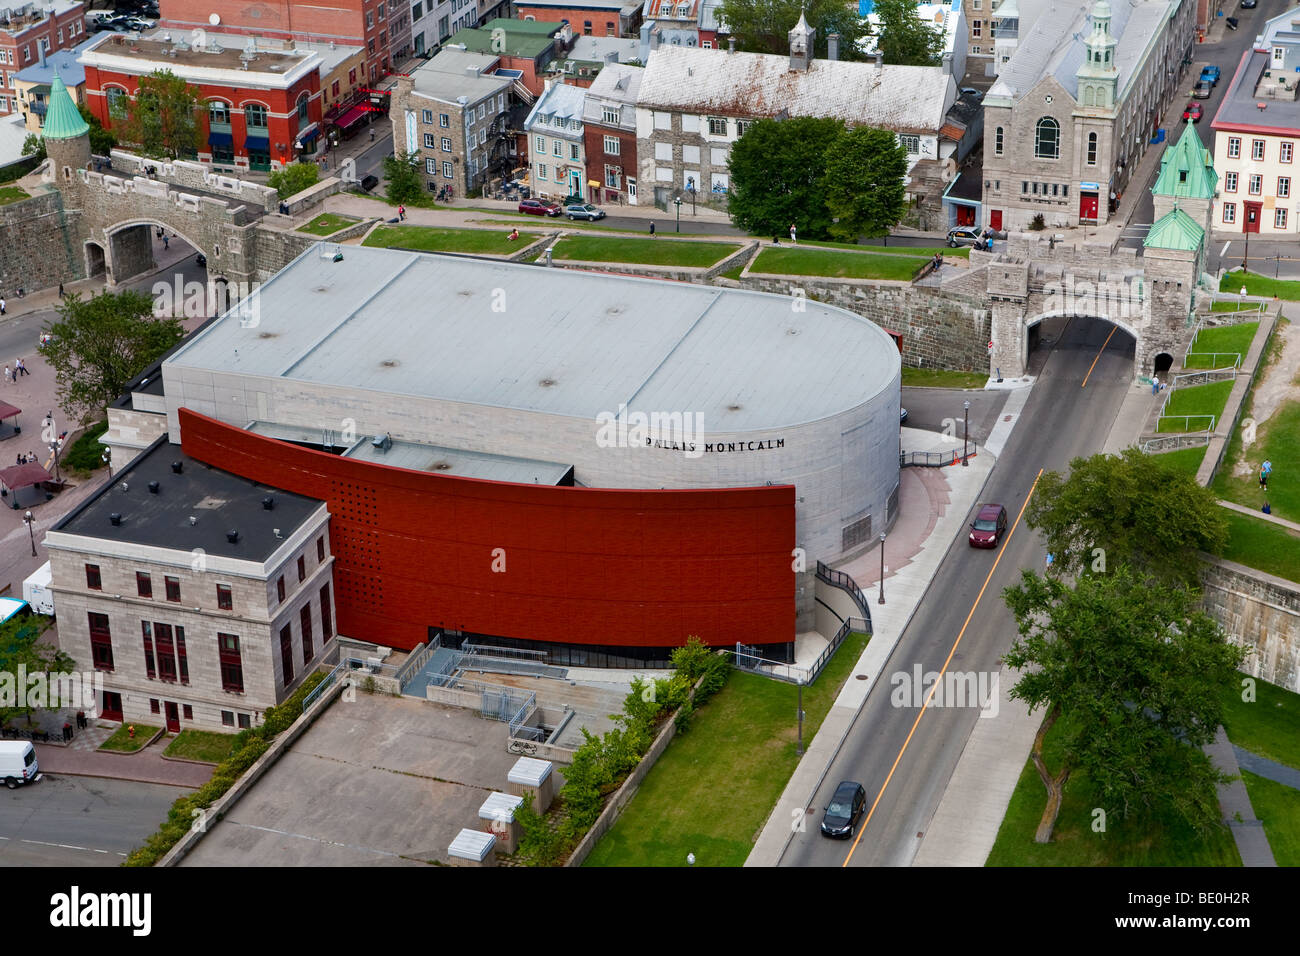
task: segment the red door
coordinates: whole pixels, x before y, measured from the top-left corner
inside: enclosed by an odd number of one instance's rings
[[[1260,230],[1260,222],[1262,210],[1262,202],[1244,202],[1244,209],[1245,217],[1243,225],[1243,231],[1247,233],[1253,233],[1258,234]]]
[[[123,717],[122,712],[122,705],[120,693],[104,691],[101,712],[101,717],[106,720],[121,721]]]
[[[181,728],[180,724],[178,706],[175,702],[165,701],[166,728],[169,733],[179,733]]]
[[[1002,231],[1003,215],[1003,210],[991,210],[990,215],[990,228],[996,231]]]
[[[1096,221],[1098,214],[1098,193],[1094,192],[1080,192],[1080,201],[1079,214],[1081,220],[1085,220]]]

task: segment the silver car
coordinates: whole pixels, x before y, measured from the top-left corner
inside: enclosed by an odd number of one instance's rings
[[[565,208],[565,213],[570,220],[582,219],[589,221],[594,221],[605,218],[606,213],[602,210],[589,203],[584,204],[572,205]]]

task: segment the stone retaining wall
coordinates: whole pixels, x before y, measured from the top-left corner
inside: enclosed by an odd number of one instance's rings
[[[1300,694],[1300,584],[1227,561],[1204,555],[1205,562],[1201,574],[1203,592],[1202,601],[1205,611],[1220,623],[1232,642],[1247,649],[1249,654],[1241,668],[1243,672]]]

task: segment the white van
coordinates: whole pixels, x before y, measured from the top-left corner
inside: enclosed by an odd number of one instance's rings
[[[0,778],[9,789],[15,789],[20,783],[24,784],[33,782],[37,779],[39,772],[37,758],[33,745],[28,741],[0,741]]]
[[[34,612],[50,616],[54,615],[51,562],[47,562],[23,582],[23,596]]]

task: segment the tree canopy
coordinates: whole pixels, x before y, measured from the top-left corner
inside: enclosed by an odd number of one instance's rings
[[[1226,541],[1227,525],[1213,493],[1185,475],[1174,474],[1149,455],[1131,447],[1116,457],[1100,454],[1073,460],[1067,478],[1055,472],[1043,473],[1025,515],[1027,524],[1043,533],[1055,570],[1062,574],[1075,573],[1100,561],[1100,571],[1108,564],[1129,563],[1143,573],[1164,580],[1183,581],[1195,586],[1200,560],[1197,552],[1220,553]]]
[[[59,318],[43,330],[52,337],[39,347],[55,373],[58,401],[62,408],[85,424],[101,418],[104,408],[124,391],[128,383],[181,339],[184,333],[180,321],[174,318],[154,318],[152,299],[136,290],[117,293],[103,292],[84,301],[78,293],[69,294],[59,307]]]
[[[77,108],[83,119],[90,126],[89,135],[92,154],[106,156],[118,145],[115,137],[104,128],[96,116],[83,104],[78,104]],[[47,155],[43,135],[32,133],[25,138],[21,151],[22,156],[34,155],[40,160],[45,159]]]
[[[879,18],[877,48],[885,63],[899,65],[939,65],[944,48],[944,36],[933,24],[917,16],[915,0],[875,0],[874,11]]]
[[[838,239],[854,242],[860,237],[887,234],[902,217],[906,205],[903,180],[908,168],[906,152],[891,131],[866,127],[860,127],[847,131],[832,142],[827,150],[824,190],[828,210],[833,219],[828,231]]]
[[[123,97],[115,101],[115,111],[110,117],[116,130],[124,141],[134,144],[144,156],[173,159],[182,157],[197,150],[201,131],[198,99],[186,81],[166,69],[139,77],[138,88],[133,100]]]
[[[828,54],[827,36],[832,33],[840,34],[839,58],[843,60],[862,60],[866,58],[857,45],[868,33],[868,22],[857,15],[856,8],[836,0],[724,0],[718,9],[719,19],[727,25],[739,51],[787,55],[789,51],[788,33],[797,24],[802,12],[809,26],[815,29],[813,52],[814,58],[825,59]]]
[[[383,162],[386,194],[390,203],[414,204],[422,200],[424,195],[420,182],[419,152],[410,152],[400,159],[394,156],[387,156]]]
[[[276,189],[280,199],[284,200],[316,184],[319,179],[319,169],[314,162],[295,162],[271,173],[268,177],[268,186]]]
[[[1215,784],[1223,779],[1200,748],[1213,739],[1222,718],[1222,696],[1245,652],[1227,642],[1218,624],[1201,611],[1196,596],[1183,586],[1162,584],[1124,565],[1102,573],[1084,573],[1072,585],[1058,577],[1023,571],[1021,583],[1003,592],[1020,634],[1003,662],[1023,674],[1009,695],[1046,712],[1031,755],[1048,795],[1035,842],[1050,842],[1066,782],[1073,772],[1082,770],[1106,814],[1121,818],[1174,817],[1204,831],[1220,820]],[[1050,769],[1044,756],[1044,739],[1055,725],[1062,755],[1060,768]]]
[[[0,726],[17,717],[25,717],[30,724],[33,707],[32,699],[27,694],[27,684],[20,690],[18,684],[20,669],[27,675],[73,672],[75,665],[73,659],[54,645],[40,639],[50,623],[50,619],[31,614],[12,617],[0,627]],[[48,690],[42,695],[48,703]]]
[[[761,235],[785,235],[793,222],[797,224],[798,232],[810,238],[825,238],[829,233],[831,218],[827,206],[824,183],[828,146],[844,133],[844,123],[835,119],[797,117],[781,121],[766,119],[755,121],[741,138],[732,145],[729,163],[731,182],[729,212],[734,222],[748,232]]]

